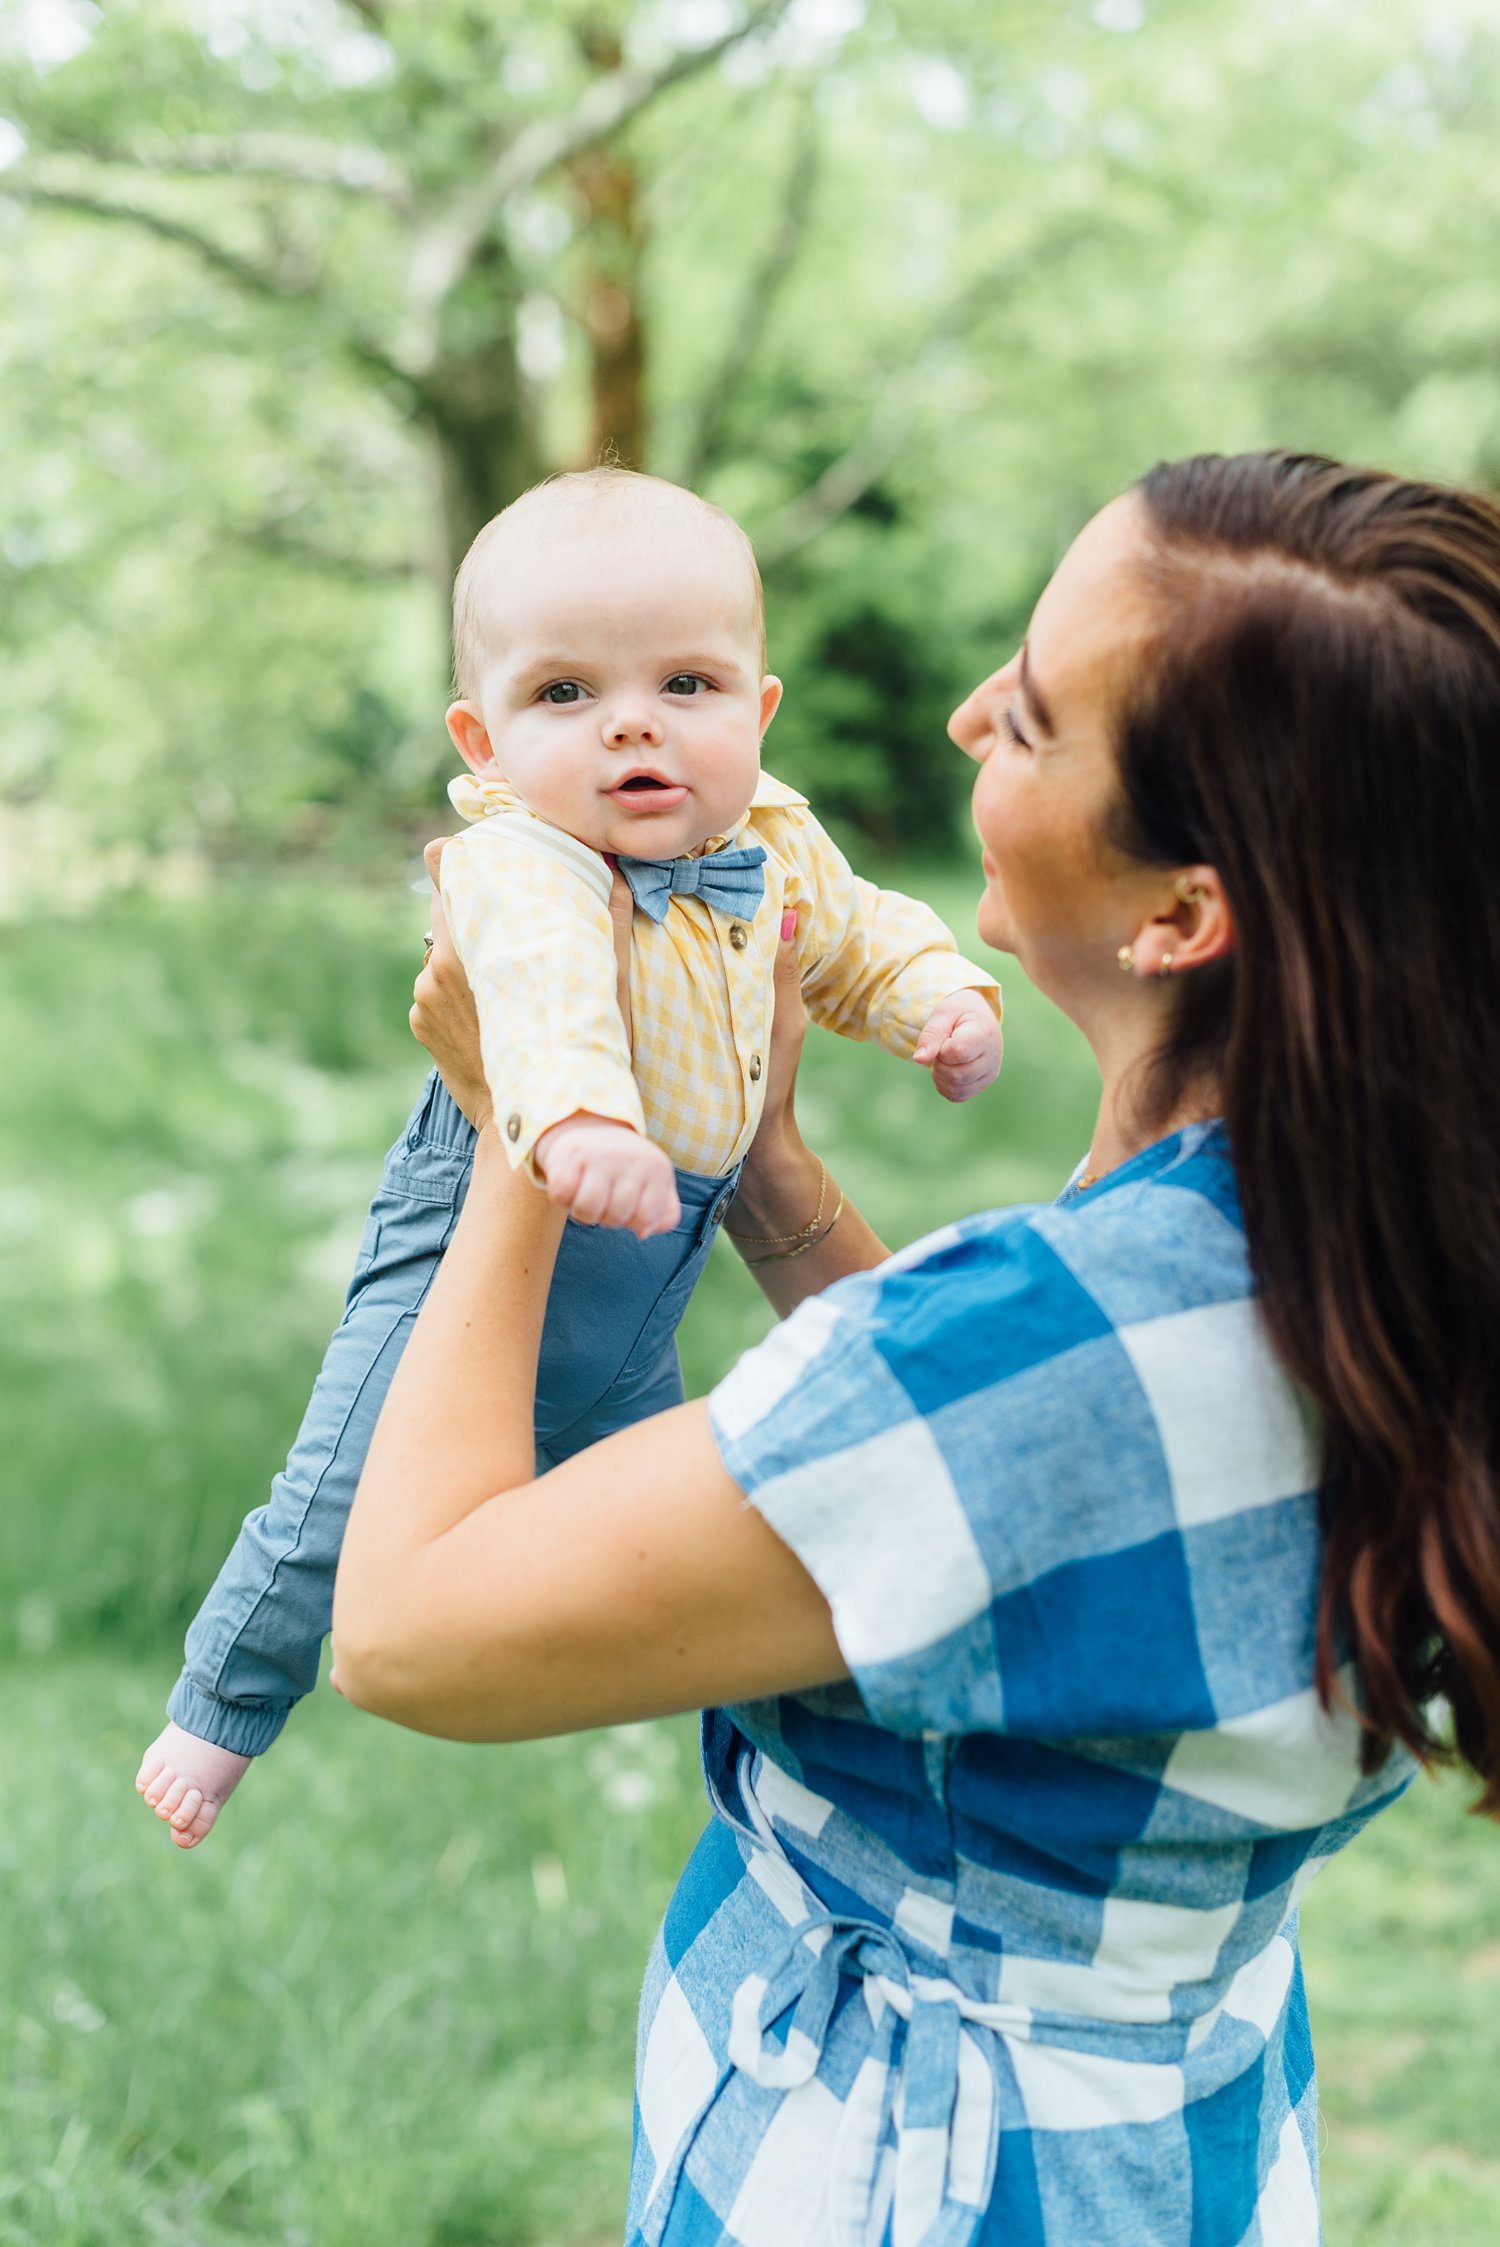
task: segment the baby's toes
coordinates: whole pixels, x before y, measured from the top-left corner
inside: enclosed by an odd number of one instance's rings
[[[170,1814],[170,1822],[177,1831],[185,1831],[191,1827],[200,1815],[204,1801],[202,1789],[196,1785],[189,1785],[180,1802]]]
[[[185,1776],[179,1776],[168,1772],[162,1775],[166,1783],[148,1792],[147,1799],[155,1810],[158,1817],[164,1821],[170,1821],[192,1787],[191,1781]]]
[[[199,1788],[191,1787],[169,1822],[173,1841],[180,1847],[189,1848],[205,1837],[215,1822],[218,1805],[206,1799]]]
[[[176,1775],[167,1763],[154,1766],[149,1777],[143,1772],[137,1783],[143,1798],[149,1807],[158,1810],[168,1791],[176,1781]]]

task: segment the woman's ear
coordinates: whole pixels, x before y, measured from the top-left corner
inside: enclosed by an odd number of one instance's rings
[[[479,777],[504,777],[496,760],[487,730],[477,706],[466,699],[459,699],[447,709],[445,721],[451,737],[466,765]]]
[[[1230,954],[1235,949],[1235,931],[1231,909],[1218,870],[1204,864],[1180,869],[1160,910],[1142,925],[1129,948],[1134,973],[1144,979],[1182,974]]]

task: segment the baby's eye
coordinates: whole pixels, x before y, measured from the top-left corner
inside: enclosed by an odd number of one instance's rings
[[[681,696],[691,696],[707,690],[708,682],[697,674],[680,673],[672,676],[665,683],[664,691],[670,694]]]
[[[570,680],[552,682],[542,690],[540,699],[555,705],[570,705],[582,699],[582,690],[578,683]]]

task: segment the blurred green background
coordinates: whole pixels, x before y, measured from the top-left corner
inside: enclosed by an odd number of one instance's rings
[[[770,762],[810,792],[863,865],[932,898],[969,942],[975,879],[947,707],[1010,649],[1057,554],[1088,513],[1158,456],[1281,441],[1492,485],[1500,480],[1500,27],[1490,0],[796,0],[743,13],[719,0],[0,0],[0,1051],[0,1689],[0,2247],[593,2247],[617,2234],[629,2124],[632,2003],[651,1931],[702,1813],[687,1724],[503,1751],[456,1749],[382,1729],[319,1693],[191,1859],[176,1854],[132,1793],[191,1611],[285,1450],[338,1304],[376,1164],[421,1075],[404,1014],[422,924],[416,844],[445,822],[446,578],[475,524],[542,472],[607,456],[690,479],[741,515],[765,557],[773,661],[789,683]],[[1315,1886],[1303,1914],[1326,2112],[1326,2225],[1332,2247],[1489,2247],[1500,2234],[1500,1845],[1453,1782],[1421,1787]],[[815,1040],[801,1104],[811,1133],[888,1239],[902,1242],[964,1208],[1055,1193],[1088,1138],[1093,1077],[1073,1033],[1012,975],[1003,1081],[962,1112],[878,1055]],[[691,1385],[702,1390],[766,1322],[730,1255],[714,1260],[684,1338]]]

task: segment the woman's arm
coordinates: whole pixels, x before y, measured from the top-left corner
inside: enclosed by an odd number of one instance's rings
[[[723,1469],[702,1403],[682,1407],[608,1440],[535,1482],[533,1428],[536,1355],[561,1218],[522,1174],[511,1172],[491,1125],[480,1131],[467,1206],[391,1387],[346,1534],[333,1613],[339,1687],[352,1700],[413,1727],[464,1738],[520,1738],[828,1682],[846,1674],[822,1594]],[[438,907],[432,960],[419,980],[412,1022],[459,1100],[484,1120],[471,1004]],[[757,1208],[773,1224],[806,1180],[783,1136]],[[817,1250],[781,1269],[817,1262]],[[776,1101],[790,1119],[789,1087]]]
[[[512,1173],[490,1125],[480,1135],[467,1206],[390,1389],[348,1525],[335,1595],[334,1634],[340,1690],[361,1706],[417,1729],[463,1739],[512,1740],[803,1688],[846,1676],[827,1606],[811,1577],[754,1510],[722,1466],[703,1402],[684,1406],[606,1440],[538,1480],[532,1479],[535,1364],[560,1218],[523,1173]]]
[[[844,1276],[872,1268],[886,1259],[887,1249],[803,1141],[795,1119],[794,1088],[808,1021],[799,981],[794,915],[784,919],[775,972],[775,999],[763,1117],[742,1169],[736,1197],[724,1228],[779,1317]],[[807,1247],[796,1237],[816,1221],[821,1226]]]

